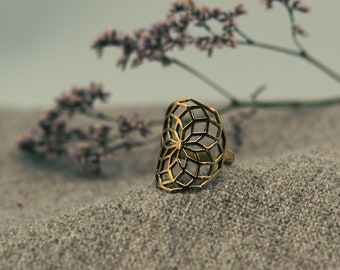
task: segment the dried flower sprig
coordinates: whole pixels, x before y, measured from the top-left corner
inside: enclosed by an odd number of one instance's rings
[[[146,60],[161,62],[165,66],[172,64],[177,65],[198,78],[231,101],[235,105],[239,104],[237,98],[228,90],[212,81],[203,74],[187,64],[175,58],[169,56],[168,52],[175,48],[182,49],[188,46],[192,45],[211,56],[214,49],[229,47],[234,48],[238,45],[256,47],[274,51],[301,58],[305,60],[335,80],[340,84],[340,75],[310,55],[302,45],[296,36],[308,36],[307,32],[299,25],[295,23],[295,12],[308,13],[311,9],[309,5],[303,3],[299,0],[261,0],[268,8],[272,8],[275,1],[281,4],[287,9],[291,21],[292,37],[294,42],[298,49],[296,50],[262,42],[255,41],[242,31],[236,22],[238,17],[247,13],[246,8],[241,4],[237,5],[232,11],[226,11],[220,8],[211,8],[207,6],[199,6],[195,4],[193,0],[179,0],[173,2],[164,20],[153,25],[149,28],[136,31],[132,35],[123,34],[115,29],[108,29],[98,36],[91,46],[100,56],[105,48],[110,46],[121,47],[123,53],[116,64],[124,70],[129,62],[133,68],[139,66]],[[205,30],[208,35],[204,34],[196,36],[190,33],[191,27],[198,27]],[[217,21],[221,26],[221,32],[215,33],[209,25],[210,21]]]
[[[145,59],[151,61],[157,61],[166,66],[170,65],[171,61],[167,55],[170,50],[177,48],[181,50],[188,46],[193,45],[201,51],[206,51],[210,57],[214,48],[231,47],[235,47],[234,34],[233,32],[237,17],[247,13],[243,5],[238,5],[231,11],[227,11],[217,8],[211,8],[207,6],[199,6],[190,0],[175,1],[166,16],[166,20],[153,24],[150,28],[137,30],[133,34],[129,35],[120,33],[115,29],[108,29],[98,36],[93,43],[92,47],[100,57],[104,48],[108,46],[116,46],[122,48],[122,55],[117,62],[117,66],[125,69],[128,63],[133,67],[137,67],[142,64]],[[209,29],[208,23],[213,20],[221,25],[222,31],[222,35],[213,37],[205,36],[195,36],[191,34],[189,30],[191,26]]]
[[[300,25],[296,24],[295,15],[296,12],[305,13],[309,13],[311,10],[311,6],[307,4],[302,3],[301,0],[261,0],[261,2],[267,6],[270,10],[273,6],[273,2],[277,2],[283,5],[286,9],[289,15],[290,20],[291,24],[291,29],[292,37],[293,41],[300,52],[301,55],[305,57],[308,56],[307,52],[302,43],[298,40],[297,36],[307,37],[309,35],[308,34]]]
[[[207,6],[198,6],[191,0],[181,0],[173,2],[166,16],[165,20],[154,24],[149,29],[141,29],[136,31],[131,35],[119,33],[116,29],[107,29],[96,38],[91,47],[101,56],[104,48],[111,46],[122,48],[122,54],[116,64],[124,70],[129,62],[132,68],[140,66],[146,60],[159,62],[164,66],[168,66],[174,64],[189,72],[203,81],[230,100],[234,103],[237,103],[237,99],[228,90],[213,82],[203,74],[195,70],[191,67],[175,58],[171,58],[167,53],[176,48],[182,50],[187,47],[192,45],[211,56],[214,49],[226,47],[235,48],[237,44],[234,37],[234,31],[236,24],[236,19],[247,12],[244,6],[240,4],[230,11],[225,11],[219,8],[211,8]],[[216,21],[221,27],[221,34],[212,36],[206,35],[200,35],[196,36],[190,33],[191,27],[197,27],[210,31],[209,21]]]
[[[33,153],[41,155],[49,159],[53,159],[61,157],[71,159],[82,170],[86,173],[95,174],[99,173],[101,168],[101,161],[112,158],[115,151],[122,149],[131,149],[132,147],[144,145],[144,141],[136,141],[133,133],[138,132],[142,138],[149,138],[151,133],[148,121],[141,119],[137,113],[130,119],[123,115],[121,115],[116,119],[102,113],[95,112],[94,107],[95,100],[99,100],[105,102],[110,95],[103,88],[101,84],[92,83],[87,87],[74,87],[68,92],[56,98],[54,107],[44,112],[40,118],[36,127],[32,128],[29,132],[18,139],[18,147],[25,152]],[[76,114],[81,114],[86,116],[93,117],[98,120],[106,120],[105,123],[96,122],[87,128],[81,127],[69,127],[69,123]]]

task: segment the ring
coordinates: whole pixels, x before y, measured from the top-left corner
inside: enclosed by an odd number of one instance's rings
[[[222,122],[218,112],[214,109],[191,98],[185,98],[176,101],[169,105],[165,117],[161,141],[161,145],[156,172],[156,185],[160,188],[170,192],[184,190],[190,188],[202,188],[215,177],[221,171],[223,164],[231,165],[234,161],[234,153],[230,150],[226,148],[226,137]]]

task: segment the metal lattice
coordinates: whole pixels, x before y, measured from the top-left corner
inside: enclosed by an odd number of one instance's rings
[[[171,191],[181,190],[187,188],[201,188],[215,177],[219,172],[223,165],[226,140],[224,128],[219,115],[216,110],[201,103],[191,98],[185,98],[174,102],[169,107],[166,113],[163,129],[161,148],[156,173],[156,177],[157,185],[164,190]]]

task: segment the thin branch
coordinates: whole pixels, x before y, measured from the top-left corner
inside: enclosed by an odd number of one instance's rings
[[[104,153],[105,155],[114,153],[115,152],[121,149],[129,149],[141,147],[149,145],[159,141],[159,137],[155,136],[157,137],[152,138],[147,141],[140,141],[132,140],[113,145],[108,148]]]
[[[273,51],[289,55],[297,57],[301,57],[300,53],[297,51],[287,48],[271,44],[260,42],[254,41],[253,39],[250,43],[249,41],[238,40],[236,41],[237,45],[248,46],[256,47]]]
[[[318,100],[302,101],[283,100],[281,101],[240,101],[236,104],[230,104],[219,109],[218,110],[220,114],[225,114],[231,111],[240,109],[245,108],[259,108],[263,109],[282,108],[294,108],[319,107],[323,107],[338,104],[340,104],[340,97],[335,98],[323,99]],[[161,119],[156,120],[149,121],[149,126],[158,126],[162,125],[164,121]]]
[[[92,110],[91,111],[87,111],[82,113],[90,118],[93,118],[99,120],[97,119],[113,123],[116,123],[117,121],[117,119],[108,115],[104,113]]]
[[[175,58],[168,58],[172,63],[180,67],[190,73],[196,77],[201,80],[208,85],[231,101],[233,103],[237,104],[238,102],[237,98],[235,97],[227,90],[214,82],[206,76],[200,72],[196,70],[187,64]]]
[[[294,108],[317,107],[321,107],[333,105],[338,104],[340,104],[340,97],[336,97],[338,98],[333,98],[317,100],[303,101],[281,100],[283,101],[241,101],[240,100],[238,104],[230,104],[226,106],[225,106],[218,110],[221,114],[224,114],[230,111],[238,109],[252,107],[265,109],[278,108]]]
[[[295,28],[296,24],[294,14],[294,10],[286,4],[286,6],[285,4],[289,17],[291,26],[291,30],[292,38],[294,43],[298,49],[300,51],[301,55],[307,55],[307,51],[306,50],[302,44],[299,40],[297,36],[297,31],[296,33]]]
[[[313,57],[309,54],[308,54],[304,56],[301,55],[305,60],[313,65],[322,71],[330,77],[332,78],[339,83],[340,83],[340,75],[338,74],[334,71],[328,67],[318,60]]]
[[[296,32],[292,29],[292,36],[294,41],[296,45],[300,51],[298,51],[291,49],[271,44],[256,41],[236,26],[235,25],[234,30],[238,35],[244,39],[242,40],[236,40],[237,45],[256,47],[273,51],[288,55],[294,56],[300,58],[302,58],[332,78],[340,84],[340,75],[312,56],[311,56],[297,39]],[[212,31],[210,27],[207,24],[204,28],[213,36],[218,35]],[[294,16],[292,18],[292,28],[295,21]]]
[[[113,153],[121,149],[130,149],[142,146],[146,143],[139,141],[127,141],[119,144],[114,145],[105,150],[105,155]]]
[[[238,34],[246,40],[238,40],[236,41],[238,45],[255,47],[269,50],[293,56],[304,59],[305,60],[320,70],[333,79],[337,82],[340,83],[340,75],[312,56],[304,50],[305,51],[298,51],[283,47],[266,43],[255,41],[247,36],[246,37],[245,33],[240,31],[240,29],[236,29],[238,30],[235,30]]]
[[[239,45],[256,47],[273,51],[297,57],[302,58],[332,78],[340,84],[340,75],[312,56],[310,55],[298,39],[296,31],[294,31],[295,19],[292,8],[286,7],[288,11],[290,19],[291,25],[292,37],[293,41],[297,47],[298,51],[283,47],[271,44],[256,41],[236,26],[234,26],[234,30],[239,36],[243,38],[243,40],[238,40],[235,42]],[[217,34],[211,30],[211,29],[206,23],[203,28],[213,36],[217,36]]]
[[[294,43],[300,52],[299,56],[303,58],[308,62],[321,70],[329,76],[336,80],[339,84],[340,82],[340,75],[339,75],[329,68],[322,63],[318,60],[311,56],[309,54],[303,45],[299,40],[297,34],[297,33],[294,28],[295,28],[296,24],[294,14],[294,10],[290,7],[287,5],[285,5],[288,12],[290,21],[291,27],[292,38]]]
[[[238,34],[249,44],[258,43],[256,42],[249,36],[236,26],[234,26],[234,31]]]

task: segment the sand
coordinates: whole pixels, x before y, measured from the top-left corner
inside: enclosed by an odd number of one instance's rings
[[[247,128],[244,147],[233,165],[225,168],[216,179],[200,191],[170,194],[156,188],[154,184],[154,174],[158,151],[158,143],[132,152],[123,152],[107,167],[105,175],[95,178],[83,177],[79,172],[63,162],[55,163],[31,158],[17,151],[15,144],[15,137],[29,128],[38,116],[38,111],[20,111],[0,108],[0,132],[1,136],[0,157],[0,269],[340,269],[339,203],[340,185],[340,106],[326,108],[259,111]],[[144,109],[146,115],[162,115],[164,108]],[[16,206],[19,200],[23,201],[23,207]],[[154,134],[160,133],[160,129],[156,127]]]

